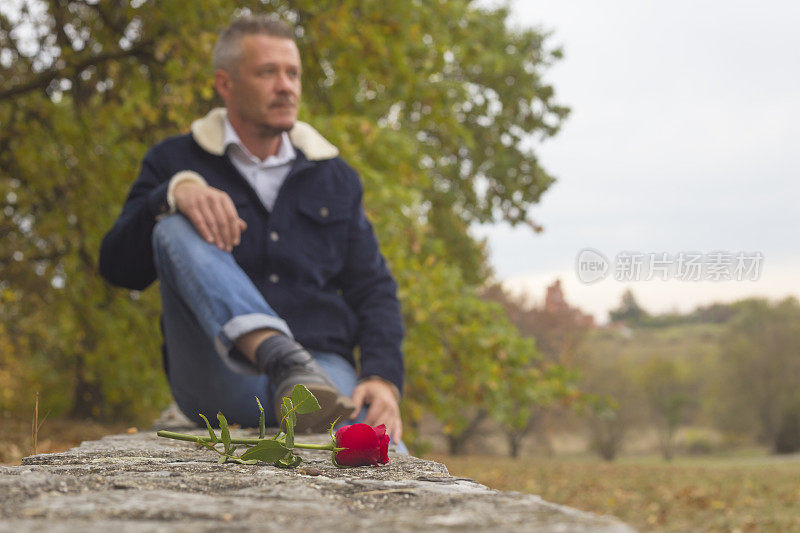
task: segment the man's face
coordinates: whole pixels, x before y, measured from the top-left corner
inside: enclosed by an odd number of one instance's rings
[[[273,135],[291,129],[296,120],[301,92],[301,67],[299,51],[295,43],[290,39],[279,38],[263,35],[246,35],[241,42],[241,57],[237,71],[217,79],[217,87],[231,115],[235,115],[242,124],[264,134]]]

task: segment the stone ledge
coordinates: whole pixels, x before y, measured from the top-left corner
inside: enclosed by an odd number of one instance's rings
[[[331,464],[327,452],[299,450],[304,462],[299,469],[281,469],[271,466],[218,465],[212,453],[189,443],[160,438],[152,431],[129,435],[117,435],[87,442],[66,452],[26,457],[19,467],[0,467],[0,530],[70,532],[112,529],[116,532],[207,531],[234,528],[238,531],[350,531],[377,528],[388,531],[448,530],[629,532],[633,530],[611,517],[601,517],[544,501],[537,496],[491,490],[471,480],[450,476],[444,464],[390,452],[390,462],[385,466],[338,469]],[[308,435],[296,440],[322,443],[329,437]],[[250,431],[234,430],[234,436],[254,436]],[[200,430],[191,430],[198,435],[208,434]]]

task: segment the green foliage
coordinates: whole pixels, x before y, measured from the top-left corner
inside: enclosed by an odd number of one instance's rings
[[[230,451],[231,443],[230,431],[226,419],[221,412],[218,412],[217,417],[220,426],[221,434],[221,442],[223,443],[226,454]]]
[[[283,415],[280,425],[286,428],[286,432],[280,431],[270,439],[265,439],[263,421],[260,425],[260,433],[258,439],[248,438],[232,438],[227,420],[221,411],[217,415],[221,433],[219,439],[207,418],[202,414],[198,415],[205,421],[209,434],[208,438],[190,434],[184,434],[163,430],[157,432],[157,436],[185,441],[194,442],[218,454],[218,465],[230,462],[247,465],[255,464],[260,461],[269,462],[280,468],[294,468],[302,462],[302,458],[293,452],[293,447],[323,450],[337,451],[335,439],[331,425],[331,443],[326,445],[314,444],[296,444],[293,439],[298,409],[288,397],[283,399],[281,411]],[[320,409],[318,402],[311,392],[303,385],[295,385],[291,397],[298,399],[306,414]],[[239,456],[233,455],[239,445],[252,446]],[[260,401],[255,398],[262,418],[264,411]],[[218,442],[224,444],[221,452],[217,447]],[[314,404],[316,408],[309,407]]]
[[[597,403],[592,406],[593,410],[588,414],[587,419],[590,432],[590,447],[595,451],[606,461],[613,461],[620,452],[627,427],[625,422],[616,403],[608,397],[596,397]]]
[[[208,430],[212,444],[216,444],[218,441],[217,437],[211,425],[206,416],[201,413],[199,413],[199,415],[204,421]]]
[[[648,317],[648,313],[639,305],[632,291],[628,288],[623,294],[619,307],[609,312],[609,317],[611,322],[623,322],[634,325],[640,322]]]
[[[800,380],[800,361],[796,356],[800,349],[800,304],[792,297],[779,302],[772,302],[762,299],[748,299],[729,304],[713,304],[679,316],[676,325],[653,327],[647,319],[631,329],[592,331],[585,352],[578,359],[578,369],[582,372],[581,390],[607,401],[619,419],[588,417],[591,431],[605,428],[608,436],[613,423],[623,428],[657,427],[661,440],[662,455],[670,458],[674,451],[674,435],[679,426],[688,423],[704,425],[724,431],[727,438],[745,442],[757,440],[770,446],[774,451],[792,449],[797,427],[798,400],[797,385]]]
[[[291,450],[286,446],[275,440],[268,439],[261,442],[255,446],[250,448],[241,455],[241,459],[246,460],[256,460],[269,463],[274,463],[284,458],[287,453],[291,453]]]
[[[294,432],[297,422],[297,415],[309,414],[321,409],[316,397],[303,385],[299,384],[294,387],[290,396],[282,398],[282,402],[280,407],[281,419],[279,423],[279,428],[281,431],[276,438],[283,438],[284,445],[290,450],[281,459],[276,462],[277,466],[288,468],[292,468],[298,465],[301,461],[300,457],[292,453],[291,450],[295,445],[294,440]],[[261,409],[261,405],[258,401],[259,409]]]
[[[427,408],[442,420],[449,435],[463,433],[465,411],[484,410],[499,397],[504,407],[493,416],[514,421],[513,411],[527,402],[548,401],[553,384],[545,385],[532,342],[522,340],[499,308],[477,298],[475,290],[488,273],[483,247],[467,235],[468,223],[502,220],[536,226],[527,215],[553,180],[539,165],[527,139],[554,136],[568,110],[555,102],[553,89],[542,80],[545,70],[561,53],[545,46],[546,35],[533,30],[512,31],[506,28],[507,9],[483,8],[468,0],[389,2],[275,0],[234,2],[230,0],[169,0],[128,4],[72,1],[45,4],[43,13],[0,9],[0,30],[22,24],[38,31],[0,33],[0,54],[6,68],[0,76],[0,206],[1,210],[0,305],[6,335],[0,335],[0,398],[3,408],[18,408],[31,383],[42,389],[43,407],[55,413],[146,421],[170,399],[161,367],[157,323],[159,300],[157,291],[131,292],[111,288],[94,273],[100,240],[117,215],[146,148],[166,136],[185,131],[190,122],[218,103],[211,84],[210,57],[216,34],[238,10],[273,11],[297,23],[304,66],[302,116],[330,139],[362,176],[365,186],[365,205],[398,282],[408,333],[406,344],[408,376],[404,414],[412,425]],[[19,378],[6,379],[12,369]]]
[[[296,412],[292,404],[292,400],[287,397],[283,397],[280,409],[282,419],[279,427],[286,432],[286,440],[287,446],[293,446],[294,442],[294,429],[296,425]]]
[[[691,312],[686,314],[678,313],[674,312],[655,315],[648,315],[640,317],[636,322],[637,327],[665,328],[682,325],[697,324],[722,324],[727,322],[736,315],[736,304],[718,303],[713,303],[706,306],[700,306]]]
[[[621,360],[598,358],[587,358],[581,368],[583,375],[581,386],[588,396],[583,410],[588,429],[591,448],[605,460],[610,461],[614,460],[621,450],[626,434],[639,419],[641,401],[637,390],[633,385],[632,373],[629,366]]]
[[[680,443],[680,447],[689,455],[709,455],[721,450],[721,437],[712,430],[707,428],[703,429],[689,428],[683,433]]]
[[[777,439],[787,415],[795,410],[798,400],[797,385],[800,381],[800,359],[797,355],[800,351],[800,305],[794,298],[789,298],[774,304],[765,300],[751,299],[737,303],[738,314],[730,323],[721,341],[720,376],[717,389],[721,400],[718,404],[719,420],[723,428],[732,431],[750,431],[755,427],[761,441],[777,448]]]
[[[587,413],[587,424],[597,449],[602,449],[599,443],[604,442],[608,451],[617,438],[616,448],[621,448],[632,429],[656,428],[662,456],[669,458],[675,454],[675,434],[681,425],[691,422],[713,425],[716,420],[712,413],[718,374],[719,344],[724,327],[718,324],[704,323],[658,327],[640,326],[619,331],[612,329],[596,330],[591,333],[577,361],[577,367],[583,377],[579,385],[582,391],[597,397],[600,403],[592,402]],[[614,412],[613,418],[608,414],[609,410]]]
[[[259,411],[259,438],[265,438],[265,412],[261,403],[257,396],[256,400]]]
[[[790,454],[800,451],[800,397],[792,403],[784,408],[782,414],[780,422],[775,437],[773,447],[774,452],[780,454]]]
[[[541,440],[547,442],[547,429],[544,424],[549,416],[555,414],[554,404],[559,403],[558,408],[568,407],[579,410],[586,399],[576,387],[580,377],[575,370],[575,358],[583,346],[586,338],[593,326],[592,318],[566,303],[558,280],[547,288],[544,306],[532,306],[519,297],[511,295],[499,284],[493,284],[484,288],[482,295],[485,299],[499,303],[522,335],[535,341],[542,358],[537,364],[525,363],[505,376],[504,385],[508,390],[499,404],[503,407],[507,402],[518,407],[509,407],[502,412],[495,410],[494,417],[506,434],[512,456],[518,456],[523,438],[532,431],[537,431]],[[536,387],[528,386],[535,381]],[[518,406],[529,406],[525,410]]]
[[[684,422],[688,408],[693,402],[695,388],[686,368],[675,358],[657,356],[650,359],[639,369],[638,382],[650,409],[657,421],[659,430],[661,451],[664,458],[670,460],[674,453],[674,435],[680,424]]]
[[[293,389],[290,400],[292,405],[295,409],[297,414],[301,415],[311,413],[321,409],[321,408],[317,400],[309,390],[305,386],[298,385]]]

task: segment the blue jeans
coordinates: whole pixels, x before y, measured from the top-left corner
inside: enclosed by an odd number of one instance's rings
[[[255,400],[257,396],[266,411],[268,425],[277,426],[268,376],[256,371],[234,347],[236,338],[253,331],[266,328],[277,330],[291,337],[291,332],[285,321],[278,316],[230,254],[203,240],[189,221],[182,215],[176,214],[164,218],[157,223],[153,232],[153,250],[162,298],[162,323],[167,349],[168,380],[177,405],[193,421],[201,423],[198,413],[202,413],[216,424],[216,412],[222,411],[229,422],[248,427],[258,427],[259,412]],[[341,355],[310,350],[313,356],[343,394],[351,397],[358,380],[355,369]],[[363,421],[366,412],[363,408],[357,422]]]

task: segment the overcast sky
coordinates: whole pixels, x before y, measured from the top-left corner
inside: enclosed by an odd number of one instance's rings
[[[604,319],[627,286],[633,289],[641,304],[650,311],[688,310],[700,303],[731,300],[750,295],[777,297],[800,294],[800,78],[800,2],[676,1],[517,0],[513,5],[513,23],[551,30],[550,44],[563,46],[565,58],[551,69],[546,79],[554,85],[559,101],[573,108],[559,135],[535,147],[543,166],[559,179],[533,211],[533,218],[545,226],[545,233],[535,236],[529,229],[476,228],[475,235],[488,237],[493,265],[498,277],[517,290],[525,290],[540,300],[547,284],[561,277],[568,300]],[[625,283],[614,279],[614,257],[624,251],[678,254],[682,252],[761,252],[764,257],[759,281],[695,282],[675,280]],[[579,282],[575,268],[577,253],[588,246],[608,257],[612,270],[606,279],[589,285]]]

